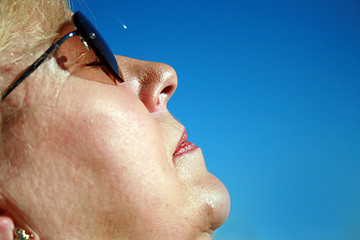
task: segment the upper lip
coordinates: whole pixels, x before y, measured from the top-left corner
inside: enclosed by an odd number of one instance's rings
[[[173,152],[173,157],[176,157],[191,151],[197,148],[193,143],[187,141],[188,136],[187,133],[186,129],[184,127],[183,133],[180,139],[174,153]]]
[[[187,141],[188,135],[186,129],[184,128],[181,138],[180,138],[177,146],[175,152],[180,148],[183,143]]]

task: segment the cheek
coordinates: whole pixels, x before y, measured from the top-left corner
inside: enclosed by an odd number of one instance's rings
[[[89,218],[94,221],[94,226],[101,226],[97,219],[121,226],[138,226],[138,230],[146,226],[150,229],[162,229],[165,223],[161,219],[175,220],[182,219],[187,205],[184,187],[179,180],[177,173],[173,165],[172,158],[167,156],[159,125],[134,93],[125,87],[120,86],[116,87],[79,79],[71,80],[63,88],[55,106],[38,117],[47,124],[46,129],[36,139],[44,145],[39,149],[39,154],[33,162],[37,162],[39,180],[43,184],[37,184],[42,190],[46,189],[46,196],[42,197],[47,209],[61,209],[67,206],[65,211],[61,211],[64,219],[70,219],[72,213],[82,212],[83,219]],[[33,128],[34,134],[39,134],[39,127]],[[56,203],[50,199],[57,199]]]
[[[65,156],[73,161],[80,161],[85,162],[94,173],[94,177],[99,179],[106,178],[116,191],[121,191],[130,187],[139,188],[139,183],[144,185],[152,178],[156,175],[163,175],[170,169],[163,143],[157,124],[137,97],[129,91],[121,91],[121,97],[117,97],[113,95],[98,96],[94,95],[90,100],[88,96],[87,102],[72,100],[71,108],[67,107],[67,111],[60,114],[58,123],[61,127],[58,131],[59,137],[66,136],[61,140],[66,150]],[[78,92],[77,96],[83,99]]]
[[[38,192],[33,196],[39,196],[35,201],[45,209],[61,209],[59,218],[70,219],[73,213],[84,213],[72,222],[89,222],[86,218],[93,219],[94,223],[97,219],[125,226],[127,221],[142,211],[140,205],[147,200],[158,193],[153,194],[148,191],[160,182],[153,178],[157,175],[164,175],[167,163],[161,139],[157,126],[145,108],[131,91],[107,91],[114,94],[101,94],[101,91],[91,91],[84,88],[77,87],[77,92],[69,92],[64,88],[56,106],[50,110],[46,108],[40,109],[33,114],[37,114],[28,126],[33,137],[32,145],[37,154],[31,153],[27,159],[34,164],[25,171],[29,172],[28,189]],[[95,225],[102,225],[98,221]],[[114,93],[122,95],[117,97]],[[44,224],[57,224],[49,222]],[[32,186],[37,186],[35,190]],[[24,192],[28,192],[25,187]]]
[[[66,150],[65,155],[68,161],[77,162],[86,169],[78,172],[79,175],[86,175],[88,184],[84,191],[90,191],[91,195],[89,206],[97,211],[102,217],[106,214],[109,222],[116,222],[123,226],[130,224],[131,220],[141,221],[148,222],[155,216],[160,215],[168,211],[173,212],[170,206],[179,206],[183,203],[179,200],[182,195],[182,185],[179,184],[176,171],[169,162],[158,125],[144,106],[132,92],[123,92],[120,99],[113,96],[95,97],[95,100],[72,102],[71,109],[61,113],[60,119],[61,131],[57,134],[66,136],[62,141]],[[148,204],[152,205],[150,209]]]

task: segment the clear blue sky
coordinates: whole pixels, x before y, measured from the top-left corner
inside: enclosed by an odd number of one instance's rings
[[[268,0],[191,0],[154,1],[132,0],[87,0],[86,4],[77,2],[74,10],[81,10],[93,20],[91,13],[95,16],[96,24],[116,54],[142,59],[168,63],[178,71],[179,88],[169,104],[170,111],[187,127],[190,139],[203,149],[209,171],[219,177],[228,188],[232,199],[232,208],[227,222],[215,235],[214,239],[221,240],[360,240],[360,0]],[[128,26],[127,31],[121,27],[122,22]]]

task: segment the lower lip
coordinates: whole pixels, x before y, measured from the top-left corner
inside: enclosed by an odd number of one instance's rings
[[[198,149],[198,147],[192,143],[187,141],[186,141],[179,145],[173,155],[173,158],[178,157],[193,151],[197,149]],[[187,138],[187,134],[185,130],[182,138]]]

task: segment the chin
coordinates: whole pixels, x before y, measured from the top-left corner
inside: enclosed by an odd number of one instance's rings
[[[229,215],[230,207],[230,196],[224,184],[216,177],[207,171],[201,150],[199,148],[194,151],[183,156],[175,159],[175,165],[178,171],[181,180],[186,187],[192,199],[192,201],[199,214],[195,214],[192,212],[193,215],[200,215],[199,222],[200,228],[205,234],[199,239],[211,239],[212,232],[223,225]],[[208,238],[202,238],[206,236]]]
[[[224,224],[229,214],[230,210],[230,197],[228,192],[226,188],[220,180],[213,175],[210,174],[209,181],[211,183],[211,187],[209,188],[209,192],[207,193],[206,204],[208,205],[208,209],[207,211],[209,215],[211,218],[211,226],[213,230],[217,229],[218,228]]]

